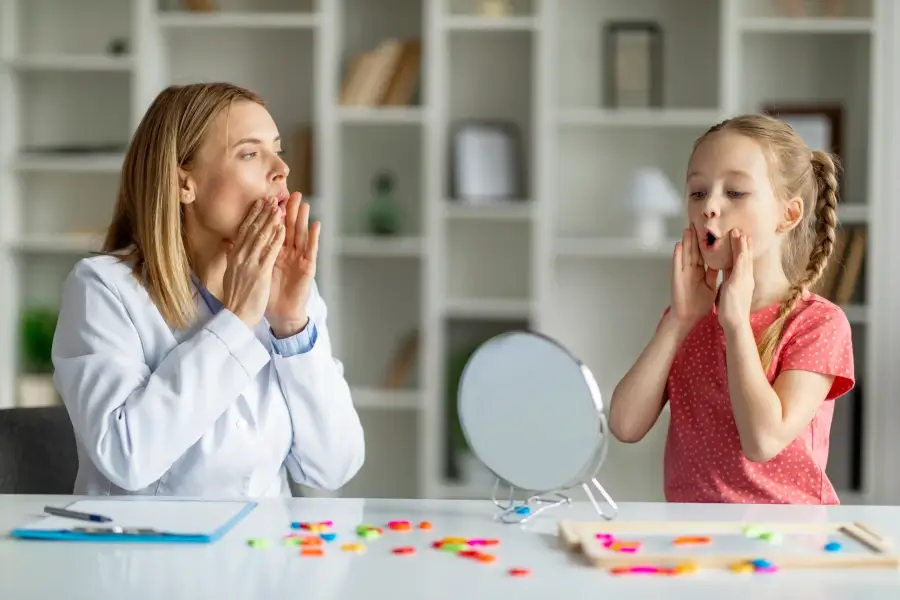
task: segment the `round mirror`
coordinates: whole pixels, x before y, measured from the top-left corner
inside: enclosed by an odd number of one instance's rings
[[[605,458],[608,445],[607,428],[601,397],[597,384],[588,368],[557,342],[543,335],[524,331],[510,331],[493,337],[480,346],[467,362],[460,381],[457,401],[460,424],[466,440],[474,455],[502,482],[510,487],[536,494],[558,493],[581,486],[599,511],[603,514],[588,484],[592,484],[615,510],[615,505],[595,478]],[[530,513],[520,507],[519,514]]]

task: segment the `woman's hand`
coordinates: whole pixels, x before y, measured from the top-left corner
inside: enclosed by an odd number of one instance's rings
[[[718,318],[723,329],[735,328],[749,322],[754,285],[752,247],[750,239],[736,230],[732,230],[730,238],[734,260],[732,269],[723,283],[722,292],[719,303]]]
[[[223,305],[237,316],[249,327],[254,327],[262,320],[270,294],[274,264],[285,239],[285,228],[276,202],[270,199],[256,201],[240,228],[227,258],[227,265],[223,281]]]
[[[672,307],[670,312],[679,324],[688,328],[692,327],[697,321],[711,310],[717,293],[716,286],[718,271],[705,267],[700,251],[698,238],[693,225],[683,231],[683,241],[676,243],[673,262],[672,292]]]
[[[316,271],[316,265],[319,237],[321,226],[318,222],[309,225],[310,206],[302,201],[302,195],[295,191],[289,198],[286,208],[286,238],[275,262],[271,291],[266,312],[266,317],[276,336],[280,338],[288,337],[302,331],[308,323],[307,305]]]

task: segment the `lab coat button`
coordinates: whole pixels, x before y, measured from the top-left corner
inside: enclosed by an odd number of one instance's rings
[[[236,425],[239,429],[243,430],[247,429],[248,423],[244,420],[242,419],[237,421]]]

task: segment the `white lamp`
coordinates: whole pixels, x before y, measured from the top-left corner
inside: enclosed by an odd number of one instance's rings
[[[682,198],[663,171],[654,167],[641,167],[634,173],[627,196],[630,210],[635,214],[635,223],[634,236],[639,244],[646,247],[657,247],[667,242],[665,219],[678,215],[682,209]]]

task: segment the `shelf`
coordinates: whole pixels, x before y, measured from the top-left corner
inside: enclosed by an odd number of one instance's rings
[[[339,119],[345,124],[361,124],[365,125],[376,124],[421,125],[424,119],[422,109],[417,107],[352,107],[342,106],[337,109]]]
[[[117,153],[26,153],[21,154],[13,160],[11,165],[13,169],[23,172],[89,173],[103,173],[119,175],[125,155]]]
[[[446,254],[446,297],[476,301],[481,300],[516,300],[530,297],[530,260],[531,254],[530,243],[531,233],[530,228],[519,223],[490,221],[482,222],[462,222],[452,221],[447,224]]]
[[[31,234],[14,239],[11,243],[11,247],[25,254],[34,254],[51,255],[55,254],[68,255],[87,255],[100,249],[103,239],[102,235],[97,236],[74,234]]]
[[[866,324],[869,319],[868,313],[869,313],[868,307],[863,305],[850,305],[842,307],[848,320],[852,324]]]
[[[499,16],[492,14],[484,14],[483,0],[437,0],[443,5],[444,9],[445,18],[464,16],[488,20],[498,20],[507,19],[511,17],[524,17],[529,16],[534,17],[535,13],[535,3],[540,0],[505,0],[504,3],[509,11],[505,15]]]
[[[681,0],[674,2],[667,0],[605,0],[601,3],[590,0],[570,0],[559,3],[555,35],[554,62],[557,104],[564,109],[613,108],[606,94],[609,59],[606,55],[605,27],[607,23],[652,20],[657,21],[662,29],[662,88],[663,106],[668,109],[717,109],[719,102],[720,0]]]
[[[572,127],[709,127],[722,120],[724,115],[716,109],[616,109],[587,108],[585,109],[566,109],[560,112],[558,122],[561,126]]]
[[[226,81],[246,87],[262,96],[283,138],[287,140],[314,123],[313,106],[313,69],[314,35],[308,31],[248,29],[222,31],[215,29],[171,29],[166,37],[166,61],[170,70],[169,83],[182,84],[200,81]]]
[[[100,55],[47,54],[43,55],[26,55],[13,58],[8,62],[9,66],[19,71],[65,72],[70,71],[100,71],[129,72],[133,67],[133,59],[127,56]]]
[[[445,316],[449,318],[461,319],[484,320],[507,319],[529,319],[534,311],[534,304],[528,299],[488,298],[467,299],[463,298],[450,298],[445,301]]]
[[[193,13],[185,11],[169,11],[159,14],[159,24],[166,29],[312,29],[320,25],[320,15],[298,11],[280,12],[255,12],[221,11],[206,13]]]
[[[838,4],[838,13],[830,13],[827,9],[826,3],[819,0],[813,2],[801,1],[802,12],[798,15],[792,11],[788,0],[770,1],[742,0],[737,3],[738,16],[740,21],[754,20],[767,20],[809,22],[837,22],[870,20],[873,15],[873,0],[841,0]]]
[[[762,17],[742,19],[741,28],[746,32],[780,33],[786,34],[791,33],[823,34],[828,33],[871,33],[874,29],[874,25],[871,19],[861,18],[781,18],[777,17],[769,18]]]
[[[358,258],[368,257],[375,258],[397,257],[414,258],[421,256],[423,252],[423,239],[414,236],[388,237],[364,236],[344,236],[339,240],[337,250],[342,256]]]
[[[126,144],[143,112],[158,90],[169,84],[219,80],[242,85],[263,96],[284,141],[290,188],[303,192],[324,227],[316,281],[327,303],[333,351],[342,364],[366,433],[366,465],[337,495],[364,498],[433,496],[490,500],[493,478],[455,446],[452,382],[445,379],[475,345],[504,330],[533,329],[556,339],[583,361],[596,377],[606,405],[615,384],[647,344],[669,299],[672,255],[686,218],[681,213],[668,220],[664,242],[652,248],[638,245],[626,193],[636,167],[658,166],[681,192],[693,144],[709,127],[736,113],[757,112],[767,103],[839,103],[843,108],[843,185],[838,210],[842,227],[873,227],[858,295],[843,309],[853,326],[857,378],[874,393],[895,388],[891,372],[870,357],[891,355],[884,324],[886,306],[897,303],[881,260],[891,261],[889,217],[891,150],[881,136],[893,135],[888,89],[873,84],[892,80],[887,68],[896,57],[886,0],[844,0],[845,14],[826,18],[812,11],[801,19],[785,16],[768,0],[508,0],[508,16],[481,15],[482,0],[216,0],[213,12],[186,12],[182,0],[15,0],[4,21],[4,137],[0,198],[1,289],[16,290],[0,323],[0,408],[12,402],[17,380],[15,310],[30,302],[54,305],[75,262],[99,249],[115,205]],[[501,121],[517,131],[521,187],[510,201],[478,201],[453,198],[453,139],[459,127],[467,122]],[[662,107],[611,106],[604,94],[610,74],[603,31],[609,22],[657,20],[662,30]],[[401,106],[348,106],[339,102],[349,62],[389,39],[423,44],[418,91]],[[600,479],[616,500],[661,501],[666,412],[641,444],[612,444]],[[394,235],[376,234],[367,217],[379,173],[391,173],[400,226]],[[851,489],[836,424],[830,473],[842,489]],[[393,364],[409,365],[397,390],[388,378]],[[867,419],[885,418],[880,409],[867,412]],[[127,54],[111,52],[125,41]],[[87,146],[103,151],[75,154]],[[870,421],[866,444],[873,447]]]
[[[865,224],[869,222],[869,205],[862,203],[845,203],[838,205],[838,214],[839,222],[843,224],[850,225]]]
[[[396,355],[402,348],[405,338],[420,328],[421,268],[419,260],[398,258],[374,259],[368,258],[344,258],[340,263],[336,302],[331,308],[335,321],[336,336],[334,344],[336,355],[344,364],[346,378],[352,387],[379,388],[385,386]],[[408,389],[419,388],[418,358],[405,383]]]
[[[421,409],[421,392],[414,390],[404,390],[380,388],[353,388],[352,393],[355,406],[361,410],[409,411]]]
[[[486,16],[454,16],[445,17],[445,26],[448,30],[461,32],[504,31],[531,31],[536,29],[536,22],[533,17],[519,16],[492,17]]]
[[[529,221],[534,216],[534,206],[530,202],[517,200],[506,202],[499,202],[495,204],[468,204],[464,202],[447,199],[442,204],[444,217],[456,221],[470,221],[476,223],[487,221],[500,222],[512,222]]]
[[[572,238],[561,238],[556,241],[556,255],[561,258],[613,258],[617,259],[628,258],[640,259],[644,258],[673,260],[675,243],[681,239],[674,238],[656,247],[645,247],[633,238],[618,238],[606,237],[592,238],[588,237],[582,238],[570,237]]]

